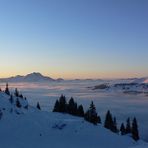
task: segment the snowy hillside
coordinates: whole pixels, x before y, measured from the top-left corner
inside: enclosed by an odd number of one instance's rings
[[[47,148],[60,148],[58,147],[65,148],[63,147],[72,148],[99,148],[97,147],[106,148],[134,148],[140,144],[144,145],[136,148],[146,148],[147,144],[141,141],[137,142],[133,141],[131,137],[126,136],[122,136],[115,134],[104,128],[100,125],[96,126],[85,121],[81,118],[68,115],[64,114],[48,112],[41,111],[34,107],[29,106],[27,100],[17,97],[13,97],[13,104],[10,100],[10,96],[6,95],[4,92],[0,92],[0,108],[2,112],[2,117],[0,121],[0,144],[2,148],[42,148],[40,147]],[[15,102],[17,98],[18,98],[21,105],[21,107],[16,107]],[[28,107],[26,109],[26,104]]]

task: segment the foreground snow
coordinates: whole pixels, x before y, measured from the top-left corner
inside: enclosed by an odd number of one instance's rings
[[[0,108],[2,109],[3,113],[2,119],[0,121],[0,146],[3,148],[42,148],[40,147],[47,148],[65,148],[63,147],[72,148],[99,148],[97,147],[104,148],[146,148],[147,144],[141,141],[137,143],[133,141],[131,137],[125,136],[121,136],[113,133],[103,128],[102,125],[95,126],[85,121],[81,118],[75,117],[69,115],[49,112],[40,111],[33,107],[29,106],[28,110],[23,108],[19,109],[14,106],[16,105],[11,105],[9,101],[9,96],[5,95],[5,94],[0,92]],[[23,107],[28,102],[20,100]]]
[[[85,111],[89,106],[90,102],[93,100],[96,106],[97,111],[100,116],[102,116],[101,117],[103,121],[107,110],[110,109],[113,115],[116,116],[118,123],[117,123],[119,127],[122,122],[125,122],[128,117],[133,118],[135,115],[137,119],[139,127],[140,137],[144,140],[148,141],[148,121],[146,118],[148,114],[148,109],[147,111],[148,103],[148,95],[144,94],[123,93],[120,88],[111,89],[107,90],[93,90],[87,87],[91,86],[95,86],[99,84],[102,84],[102,81],[93,81],[87,80],[89,81],[71,81],[56,83],[58,82],[34,83],[9,83],[9,87],[12,93],[16,87],[17,88],[18,88],[23,95],[27,97],[28,101],[32,106],[36,106],[36,103],[39,102],[43,111],[51,111],[56,100],[62,94],[66,95],[66,98],[69,99],[72,95],[74,98],[78,103],[79,104],[83,104]],[[109,82],[114,84],[121,83],[125,83],[125,80],[116,81]],[[6,83],[0,83],[0,86],[4,91]],[[135,87],[132,87],[131,90],[135,89]],[[128,80],[127,84],[130,81]]]

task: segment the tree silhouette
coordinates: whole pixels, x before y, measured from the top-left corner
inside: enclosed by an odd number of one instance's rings
[[[112,132],[117,133],[118,133],[117,123],[116,118],[117,117],[114,117],[113,122],[113,126],[111,130]]]
[[[77,111],[77,115],[81,117],[84,117],[84,110],[82,105],[79,105]]]
[[[3,115],[3,113],[0,108],[0,121]]]
[[[140,140],[139,139],[139,135],[138,126],[136,118],[134,118],[132,124],[132,138],[136,141]]]
[[[114,123],[112,117],[112,116],[109,110],[108,109],[106,116],[104,124],[104,127],[111,130],[113,129]]]
[[[18,108],[22,108],[20,107],[22,106],[18,98],[16,100],[16,105]]]
[[[130,118],[128,118],[126,122],[127,122],[126,125],[126,134],[127,134],[131,133],[131,129]]]
[[[54,106],[53,112],[59,112],[59,101],[57,99],[56,102]]]
[[[37,109],[41,110],[41,108],[39,102],[37,102],[37,107],[36,105]]]
[[[7,95],[11,95],[10,94],[8,83],[6,85],[5,92]]]
[[[12,104],[14,101],[12,94],[9,99],[10,103]]]
[[[14,94],[16,97],[19,97],[19,92],[16,87]]]
[[[62,95],[61,96],[59,99],[59,112],[66,113],[67,109],[66,97]]]
[[[126,129],[125,128],[124,123],[122,123],[120,129],[121,135],[125,135],[126,133]]]
[[[76,113],[75,106],[76,106],[73,98],[71,96],[71,98],[68,103],[67,108],[67,112],[70,114],[75,115]]]
[[[85,113],[84,118],[85,120],[90,122],[96,125],[97,123],[101,123],[101,118],[97,115],[95,106],[93,102],[93,100],[90,105],[89,110]]]

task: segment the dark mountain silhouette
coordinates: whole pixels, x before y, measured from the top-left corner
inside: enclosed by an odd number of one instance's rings
[[[37,72],[32,72],[34,73],[27,74],[26,76],[22,76],[18,75],[14,77],[4,78],[0,78],[0,82],[46,82],[44,81],[49,82],[54,82],[55,81],[59,82],[59,80],[62,81],[64,80],[60,78],[61,79],[57,79],[57,80],[47,76],[43,76],[42,74]]]

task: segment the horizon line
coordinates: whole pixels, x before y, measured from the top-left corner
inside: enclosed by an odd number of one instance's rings
[[[90,80],[88,79],[96,80],[100,79],[105,80],[107,80],[116,79],[114,80],[118,79],[116,80],[121,79],[134,79],[143,78],[147,78],[148,76],[140,76],[134,77],[136,76],[131,77],[133,76],[125,77],[127,76],[123,77],[117,77],[119,76],[115,77],[103,77],[105,78],[101,77],[88,77],[82,78],[82,76],[73,78],[69,78],[59,77],[55,77],[57,78],[50,76],[50,75],[39,72],[29,72],[31,73],[22,74],[24,75],[20,74],[13,75],[7,76],[0,76],[0,79],[4,79],[11,78],[19,76],[27,76],[29,74],[38,73],[44,76],[49,77],[53,79],[61,79],[59,78],[66,80],[80,80],[78,79],[83,80],[88,80],[86,79]]]

